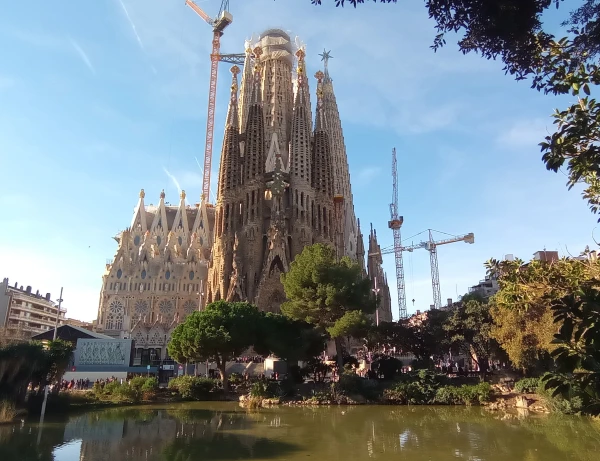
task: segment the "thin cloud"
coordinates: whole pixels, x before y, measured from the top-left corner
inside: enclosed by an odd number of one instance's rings
[[[182,190],[182,189],[178,181],[175,177],[175,176],[170,173],[164,166],[163,169],[167,176],[170,178],[174,185],[177,189],[180,194]]]
[[[358,172],[357,179],[358,183],[362,185],[366,185],[372,182],[382,171],[381,167],[371,166],[373,167],[366,167]]]
[[[93,74],[96,74],[95,68],[93,66],[88,56],[85,52],[77,42],[71,38],[69,38],[70,43],[83,61]]]
[[[137,31],[136,26],[132,19],[131,18],[127,9],[123,1],[119,0],[119,2],[130,25],[132,29],[138,43],[141,49],[145,52],[145,48],[143,43]]]

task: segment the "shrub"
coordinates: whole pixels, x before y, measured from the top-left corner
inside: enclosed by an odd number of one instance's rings
[[[154,397],[159,388],[159,384],[158,379],[154,377],[149,377],[151,378],[146,378],[144,383],[141,388],[142,393],[144,394],[144,398],[148,399]]]
[[[141,377],[136,377],[132,378],[129,382],[129,386],[136,390],[137,391],[141,391],[143,386],[146,382],[147,379],[152,379],[150,378],[143,377],[139,376]]]
[[[539,388],[541,383],[540,378],[524,378],[515,383],[514,390],[520,393],[533,393],[537,392]]]
[[[459,404],[471,405],[478,404],[489,401],[491,394],[491,386],[487,383],[481,383],[474,385],[453,386],[448,384],[448,379],[443,375],[438,375],[426,370],[420,370],[417,372],[402,375],[402,380],[384,391],[383,397],[388,403],[417,405],[440,404],[454,405]]]
[[[348,396],[355,395],[359,395],[368,400],[374,400],[378,398],[379,394],[378,383],[374,380],[370,380],[359,376],[353,372],[346,372],[341,375],[338,383],[337,384],[337,390],[344,395]]]
[[[138,389],[135,387],[126,383],[122,384],[116,383],[117,385],[112,392],[112,396],[117,399],[116,400],[129,402],[136,403],[140,401],[142,396],[141,389]]]
[[[169,388],[177,391],[183,399],[198,400],[202,400],[208,398],[209,394],[218,388],[218,384],[216,380],[210,378],[190,376],[181,376],[171,380],[169,384]]]
[[[269,398],[278,397],[282,396],[282,391],[280,386],[277,382],[269,381],[271,382],[262,381],[258,381],[253,384],[250,390],[251,397]]]
[[[237,385],[241,384],[244,380],[243,381],[243,376],[239,373],[231,373],[228,378],[229,383],[233,385]]]
[[[13,421],[17,414],[14,403],[9,401],[4,400],[0,402],[0,423],[5,423]]]
[[[461,404],[468,405],[481,404],[489,401],[491,394],[491,384],[483,382],[476,385],[463,385],[459,387],[449,386],[444,386],[438,389],[434,399],[434,403],[452,405]]]

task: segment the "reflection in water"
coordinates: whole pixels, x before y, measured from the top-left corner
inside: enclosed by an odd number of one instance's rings
[[[201,403],[168,407],[146,407],[142,409],[115,409],[70,416],[67,421],[45,421],[39,445],[37,441],[38,428],[36,424],[30,424],[0,427],[0,461],[166,461],[270,459],[304,460],[308,459],[377,460],[404,459],[419,460],[520,461],[596,460],[600,445],[600,423],[585,419],[558,417],[501,420],[501,415],[490,414],[480,409],[441,407],[386,407],[278,408],[249,413],[230,403]]]

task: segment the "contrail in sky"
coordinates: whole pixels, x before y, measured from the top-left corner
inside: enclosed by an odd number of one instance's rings
[[[77,42],[71,38],[69,38],[71,44],[80,57],[93,74],[97,74],[89,58],[85,52]]]
[[[175,186],[178,190],[178,191],[180,195],[182,190],[178,181],[164,166],[163,169],[164,171],[171,180]]]
[[[145,49],[142,41],[138,33],[135,25],[131,18],[125,5],[122,0],[119,0],[119,4],[120,3],[123,10],[132,29],[139,44],[142,50],[145,51]]]

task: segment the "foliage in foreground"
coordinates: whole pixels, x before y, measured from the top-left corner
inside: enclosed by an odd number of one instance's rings
[[[559,327],[554,321],[551,305],[570,293],[577,292],[585,283],[600,276],[600,263],[596,261],[586,261],[562,259],[551,263],[533,260],[527,264],[520,260],[510,261],[501,261],[491,260],[486,263],[489,273],[497,277],[500,290],[493,298],[491,312],[494,323],[492,334],[506,352],[514,366],[528,372],[548,370],[551,365],[550,354],[557,346],[553,338]]]
[[[117,403],[137,403],[143,400],[150,400],[154,398],[159,388],[159,384],[157,378],[153,377],[136,377],[131,379],[129,383],[125,381],[121,385],[120,381],[115,381],[107,383],[103,387],[97,382],[94,384],[93,391],[95,397],[101,401],[109,401]]]
[[[199,377],[186,375],[172,379],[169,383],[169,388],[178,392],[183,399],[188,400],[209,400],[211,393],[212,393],[220,389],[218,381],[214,379],[203,377]]]
[[[542,379],[545,389],[551,392],[552,397],[560,397],[580,406],[582,413],[600,415],[600,280],[592,280],[577,290],[560,299],[554,301],[551,306],[553,311],[555,322],[561,326],[553,342],[557,347],[552,353],[556,366],[556,371],[546,374]]]
[[[0,348],[0,397],[20,402],[24,399],[27,387],[30,382],[35,386],[45,384],[56,380],[62,376],[74,349],[70,343],[60,340],[50,341],[46,350],[40,342],[20,343]]]

